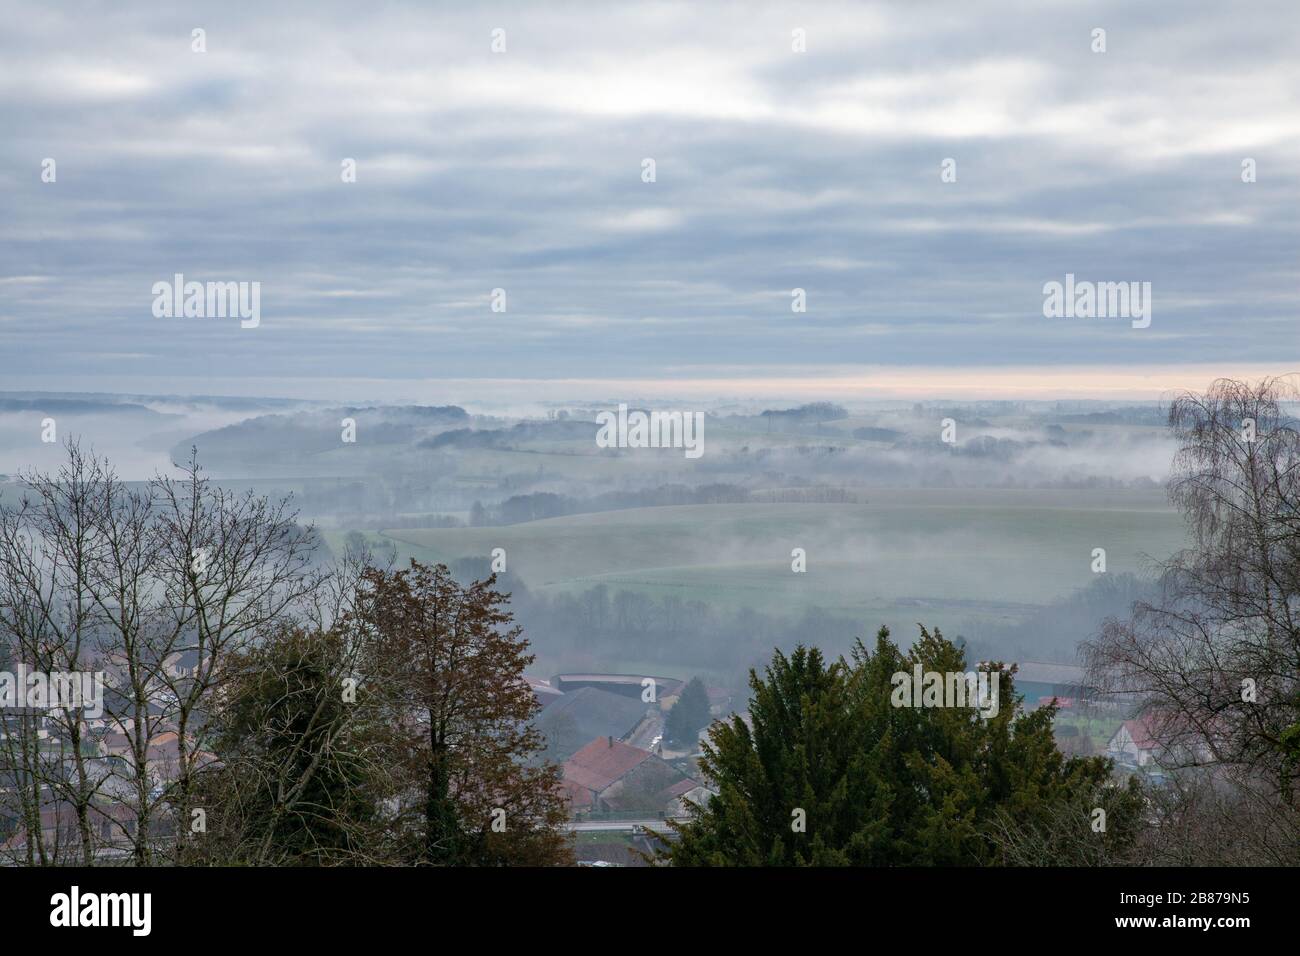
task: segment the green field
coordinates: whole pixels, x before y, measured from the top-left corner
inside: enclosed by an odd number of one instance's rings
[[[1040,605],[1090,583],[1093,548],[1106,549],[1108,572],[1141,572],[1183,545],[1182,525],[1161,492],[1066,490],[933,490],[872,491],[861,504],[737,504],[650,508],[581,515],[493,528],[383,530],[379,535],[396,543],[401,557],[448,561],[505,548],[510,569],[539,591],[582,590],[603,582],[613,591],[628,589],[785,614],[803,607],[911,622],[924,610],[925,619],[941,623],[952,615],[1017,619],[1027,605]],[[790,551],[798,546],[807,552],[807,573],[792,573]]]

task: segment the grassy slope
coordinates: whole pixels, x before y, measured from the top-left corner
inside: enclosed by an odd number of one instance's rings
[[[583,589],[599,583],[656,594],[672,593],[725,606],[787,612],[802,605],[853,613],[889,611],[915,621],[915,608],[1016,617],[1014,604],[1039,604],[1089,583],[1092,548],[1105,547],[1110,572],[1143,570],[1149,558],[1161,559],[1182,544],[1182,527],[1160,492],[875,490],[866,504],[716,505],[640,509],[569,517],[496,528],[387,530],[382,535],[398,543],[400,553],[430,561],[485,554],[504,546],[512,569],[534,589]],[[808,551],[808,573],[790,571],[790,551],[796,546]]]

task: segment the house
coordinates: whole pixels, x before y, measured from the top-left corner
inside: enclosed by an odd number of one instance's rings
[[[188,677],[194,677],[198,672],[201,660],[206,662],[207,658],[201,659],[197,649],[190,648],[184,651],[174,652],[163,659],[163,671],[165,675],[173,680]]]
[[[1107,747],[1108,755],[1119,762],[1132,764],[1141,767],[1146,766],[1154,761],[1160,748],[1155,732],[1155,720],[1151,714],[1127,720],[1116,730]]]
[[[684,816],[687,811],[687,805],[704,806],[710,797],[715,795],[713,791],[696,781],[685,777],[682,781],[670,788],[668,792],[671,801],[667,811],[670,816]]]
[[[601,800],[601,795],[644,761],[654,758],[650,752],[616,740],[611,735],[591,741],[563,763],[563,775],[566,793],[570,795],[572,808],[609,809]]]
[[[1017,671],[1014,678],[1016,692],[1022,696],[1026,702],[1037,701],[1041,705],[1053,698],[1077,700],[1083,698],[1095,696],[1095,691],[1090,691],[1086,684],[1086,674],[1085,669],[1076,665],[1037,661],[1022,661],[1017,664]]]
[[[543,710],[563,697],[564,693],[556,688],[548,681],[540,678],[524,675],[524,679],[534,694]]]
[[[100,752],[103,756],[116,757],[127,757],[133,752],[132,743],[129,737],[125,733],[110,732],[103,735],[99,741]]]
[[[699,784],[651,752],[608,737],[595,739],[571,756],[563,765],[563,789],[572,811],[627,812],[642,812],[655,817],[679,813],[681,799],[699,789]]]
[[[1150,711],[1124,722],[1111,737],[1106,753],[1119,763],[1132,766],[1170,769],[1174,767],[1211,764],[1215,760],[1212,742],[1203,731],[1188,720],[1177,715],[1155,711]]]
[[[163,779],[173,779],[179,773],[179,739],[175,731],[167,731],[156,735],[147,742],[145,756],[149,770]],[[124,733],[107,733],[100,738],[98,744],[99,755],[105,758],[122,761],[121,766],[127,766],[126,762],[134,758],[134,742]],[[211,754],[204,751],[194,751],[192,740],[187,756],[193,767],[204,767],[217,759]]]
[[[656,701],[676,695],[685,683],[677,678],[659,677],[649,675],[623,674],[574,673],[555,675],[550,684],[561,692],[568,693],[584,688],[598,689],[623,696],[642,700],[645,692],[650,685],[648,681],[653,683]]]
[[[652,705],[642,702],[639,697],[630,697],[591,687],[583,687],[575,691],[562,694],[537,717],[536,726],[546,740],[546,758],[559,762],[564,761],[593,738],[612,736],[616,741],[628,737],[641,722]]]
[[[92,803],[87,809],[87,821],[95,839],[104,845],[122,845],[135,835],[137,822],[135,811],[124,803]],[[80,846],[78,817],[75,806],[67,801],[47,802],[39,812],[42,841],[49,850],[59,847],[66,853]],[[0,843],[0,856],[19,856],[26,850],[29,838],[27,830],[19,824],[9,838]]]
[[[146,748],[146,758],[151,768],[158,764],[174,768],[179,761],[179,737],[175,732],[167,731],[151,738],[148,742]]]
[[[600,794],[600,801],[608,810],[626,812],[642,812],[657,816],[672,812],[681,795],[697,787],[699,783],[688,778],[672,764],[652,754],[652,759],[644,760],[621,778],[615,781]]]

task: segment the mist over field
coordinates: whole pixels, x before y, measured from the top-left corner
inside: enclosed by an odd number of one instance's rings
[[[772,403],[754,400],[627,405],[702,413],[702,456],[692,461],[681,448],[600,448],[598,417],[620,402],[550,402],[528,414],[460,405],[339,404],[290,400],[10,393],[0,397],[0,459],[6,473],[58,467],[61,447],[30,440],[46,416],[56,417],[61,439],[77,437],[109,457],[124,479],[145,481],[197,450],[199,462],[220,484],[291,496],[301,523],[315,525],[327,559],[359,541],[400,565],[412,558],[489,574],[494,549],[503,549],[504,580],[544,673],[578,670],[705,672],[731,688],[771,649],[811,633],[835,652],[885,624],[908,643],[920,622],[971,642],[980,656],[1074,661],[1074,645],[1131,600],[1185,539],[1163,485],[1174,450],[1160,402],[920,401]],[[1040,634],[1027,633],[1037,615],[1068,603],[1075,612]],[[1106,573],[1093,571],[1095,547],[1106,550]]]
[[[310,880],[236,881],[274,867],[415,874],[328,890],[364,923],[449,911],[481,941],[515,930],[537,884],[479,893],[499,911],[477,922],[428,881],[439,871],[567,866],[1025,868],[1024,882],[872,880],[867,893],[882,919],[932,921],[933,899],[1009,916],[1019,939],[1073,932],[1109,912],[1116,894],[1040,880],[1038,867],[1132,867],[1122,907],[1189,889],[1158,868],[1300,864],[1300,373],[1295,348],[1300,216],[1300,10],[1294,0],[1063,0],[567,3],[293,1],[0,3],[0,870],[181,866],[196,878],[164,881],[157,914],[193,925],[196,901],[237,899],[232,926],[261,906],[285,926],[332,925]],[[624,888],[544,905],[549,929],[572,907],[680,928],[679,912],[698,911],[718,927],[798,918],[799,900],[768,907],[742,886],[747,913],[722,923],[682,876],[651,897]],[[40,898],[52,928],[147,923],[148,892],[115,896],[76,876]],[[1216,906],[1251,902],[1230,880]]]

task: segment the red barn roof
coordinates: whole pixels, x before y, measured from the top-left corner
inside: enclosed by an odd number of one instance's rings
[[[592,741],[570,757],[563,765],[564,779],[598,793],[652,756],[649,752],[606,736]]]

